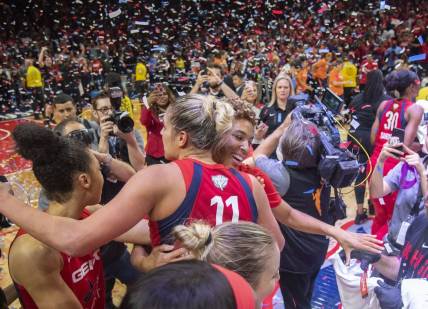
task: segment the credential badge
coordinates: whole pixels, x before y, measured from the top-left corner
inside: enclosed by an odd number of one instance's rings
[[[223,191],[223,189],[227,186],[228,182],[228,178],[222,175],[215,175],[217,176],[212,176],[212,180],[215,186],[221,190]]]

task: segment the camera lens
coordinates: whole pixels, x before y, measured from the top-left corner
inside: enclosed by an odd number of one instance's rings
[[[134,127],[134,122],[132,118],[126,113],[122,113],[117,119],[117,125],[120,131],[121,131],[124,133],[128,133],[132,131]]]

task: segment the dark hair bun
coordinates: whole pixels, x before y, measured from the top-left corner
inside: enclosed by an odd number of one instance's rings
[[[414,72],[407,70],[401,70],[397,71],[394,71],[388,74],[385,79],[385,86],[388,91],[392,91],[396,90],[402,95],[407,88],[418,79],[418,76]]]
[[[17,126],[12,133],[12,135],[16,143],[17,152],[24,158],[31,161],[39,164],[43,164],[51,162],[60,154],[61,150],[64,146],[64,141],[50,130],[33,123],[25,123]]]

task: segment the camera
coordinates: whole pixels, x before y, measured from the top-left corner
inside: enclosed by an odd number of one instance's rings
[[[343,188],[351,185],[357,176],[359,171],[359,164],[355,156],[347,150],[340,148],[340,135],[339,131],[335,126],[334,114],[338,114],[343,104],[343,100],[334,94],[331,90],[327,88],[322,102],[316,95],[312,97],[308,96],[298,96],[290,97],[289,101],[292,117],[297,119],[309,121],[315,124],[319,131],[322,148],[321,155],[321,159],[318,165],[318,169],[322,178],[326,180],[333,188]]]
[[[88,146],[93,142],[93,137],[90,133],[88,129],[82,129],[78,130],[75,130],[69,133],[67,136],[68,137],[71,139],[78,141]]]
[[[123,91],[120,87],[116,86],[112,87],[109,87],[108,92],[109,97],[112,105],[115,110],[117,110],[120,108],[123,95]]]
[[[134,122],[132,118],[130,117],[128,112],[117,111],[113,111],[113,114],[105,121],[112,121],[118,128],[121,132],[125,133],[129,133],[133,130],[134,126]]]

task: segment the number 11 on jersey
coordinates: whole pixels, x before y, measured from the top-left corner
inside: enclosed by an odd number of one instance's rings
[[[239,219],[239,214],[238,197],[236,196],[230,196],[224,203],[222,197],[217,195],[217,196],[212,197],[210,206],[214,206],[215,205],[217,206],[216,213],[216,225],[219,225],[223,223],[224,206],[226,203],[226,207],[228,207],[232,206],[232,218],[231,222],[234,223],[238,223]]]

